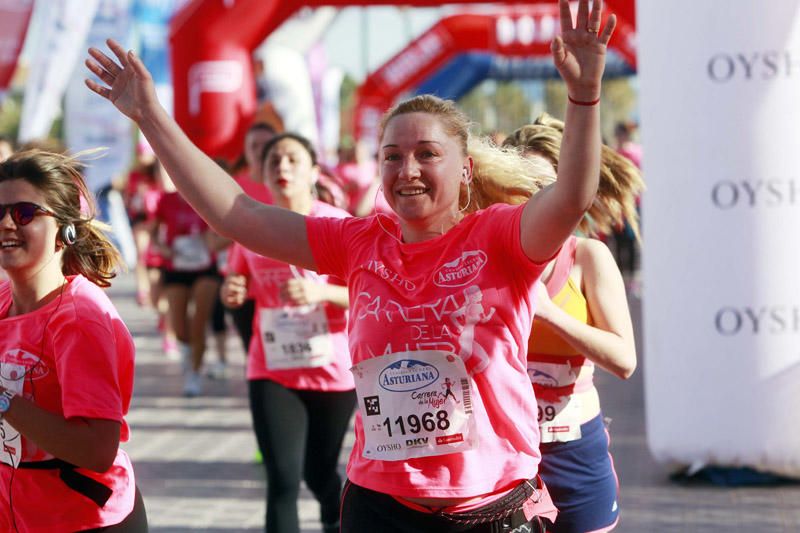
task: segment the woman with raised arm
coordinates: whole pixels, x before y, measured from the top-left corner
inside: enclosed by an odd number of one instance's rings
[[[131,335],[103,289],[109,286],[120,257],[93,217],[93,204],[81,174],[82,165],[72,157],[35,150],[18,152],[0,164],[0,267],[8,273],[9,282],[0,282],[0,520],[0,530],[7,532],[60,531],[148,531],[144,504],[136,486],[131,462],[119,445],[130,437],[125,417],[130,403],[134,376],[134,345]]]
[[[595,364],[622,379],[627,379],[636,369],[636,352],[632,324],[622,276],[608,248],[596,239],[571,236],[543,273],[528,352],[528,370],[537,398],[542,460],[538,468],[559,511],[552,533],[574,533],[611,531],[619,518],[618,482],[609,451],[609,439],[602,415],[598,393],[592,381]],[[580,232],[591,237],[608,232],[626,220],[638,236],[637,196],[644,188],[638,168],[631,162],[605,145],[602,150],[599,188],[597,198],[579,226]],[[564,123],[545,115],[531,125],[524,126],[510,135],[502,145],[518,147],[529,157],[545,160],[557,172]]]
[[[385,217],[335,219],[306,216],[253,201],[193,145],[157,102],[149,74],[135,55],[109,41],[118,63],[94,48],[86,65],[102,82],[87,81],[88,86],[138,123],[180,190],[213,228],[258,253],[347,281],[350,298],[349,340],[359,408],[341,513],[342,531],[514,531],[540,528],[545,493],[537,477],[539,438],[534,396],[526,370],[525,354],[534,310],[534,287],[542,271],[580,221],[596,194],[600,159],[599,94],[607,44],[616,22],[613,14],[601,32],[601,1],[580,0],[574,25],[568,1],[560,0],[562,35],[553,40],[553,58],[569,90],[566,133],[557,183],[525,202],[538,170],[518,156],[497,151],[474,157],[468,149],[468,122],[452,103],[424,95],[396,106],[384,119],[379,141],[380,169],[385,197],[399,219],[397,223]],[[519,205],[496,204],[464,214],[469,208],[492,204],[491,197],[519,189]]]

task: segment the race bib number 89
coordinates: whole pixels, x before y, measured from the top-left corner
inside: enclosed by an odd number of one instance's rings
[[[476,432],[471,400],[471,382],[462,360],[455,355],[439,351],[416,351],[395,353],[363,361],[352,368],[354,376],[365,436],[363,457],[380,460],[400,460],[468,451],[476,446]]]

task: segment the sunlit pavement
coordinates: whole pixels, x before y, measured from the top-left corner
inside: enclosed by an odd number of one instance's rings
[[[145,498],[151,529],[157,532],[205,531],[210,532],[262,531],[265,509],[265,482],[262,465],[255,463],[255,446],[247,403],[242,352],[237,337],[229,336],[230,376],[226,381],[205,380],[205,394],[199,398],[182,398],[182,377],[178,363],[165,359],[153,314],[136,306],[133,278],[127,274],[117,279],[110,293],[135,338],[137,349],[136,388],[128,420],[132,427],[132,440],[123,446],[133,459],[138,483]],[[621,486],[621,520],[616,531],[624,533],[657,532],[715,532],[750,531],[759,533],[800,532],[800,485],[763,488],[723,488],[711,486],[682,486],[668,481],[668,470],[654,462],[648,453],[645,434],[642,378],[645,365],[640,347],[640,365],[633,379],[623,382],[598,370],[597,379],[605,415],[611,419],[612,452]],[[310,493],[304,489],[299,507],[303,533],[319,532],[318,507]],[[639,330],[640,304],[636,298],[631,301],[638,341],[641,345]],[[342,472],[353,439],[349,435],[339,464]],[[209,342],[206,361],[216,360],[214,344]]]

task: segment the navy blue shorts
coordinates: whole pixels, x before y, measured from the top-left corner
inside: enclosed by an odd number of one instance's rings
[[[618,504],[618,481],[609,452],[609,440],[601,414],[589,421],[581,425],[581,439],[564,443],[547,443],[541,445],[542,460],[538,471],[559,511],[554,528],[548,528],[548,532],[557,533],[581,533],[610,530],[617,522],[619,513]]]

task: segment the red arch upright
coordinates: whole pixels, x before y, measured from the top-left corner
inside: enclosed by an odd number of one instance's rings
[[[210,156],[233,157],[240,154],[244,132],[255,113],[257,104],[251,57],[252,51],[274,30],[301,7],[369,5],[395,5],[397,0],[241,0],[191,0],[172,19],[170,26],[171,55],[174,90],[174,117],[191,139]],[[633,13],[633,0],[605,0],[610,9],[623,15],[617,6],[624,5]],[[402,4],[413,6],[439,6],[441,0],[404,0]],[[507,0],[506,4],[554,3],[556,0]],[[461,0],[465,4],[482,2],[480,0]],[[631,18],[628,23],[635,24]]]
[[[355,121],[355,136],[357,140],[365,141],[371,149],[376,138],[379,120],[399,95],[416,86],[444,65],[455,55],[470,51],[488,51],[511,57],[550,57],[550,42],[558,32],[559,22],[559,10],[557,4],[541,4],[487,13],[472,13],[458,14],[443,18],[366,78],[356,92]],[[626,44],[632,42],[627,34],[631,27],[623,23],[611,44],[630,65],[636,67],[635,51]]]

